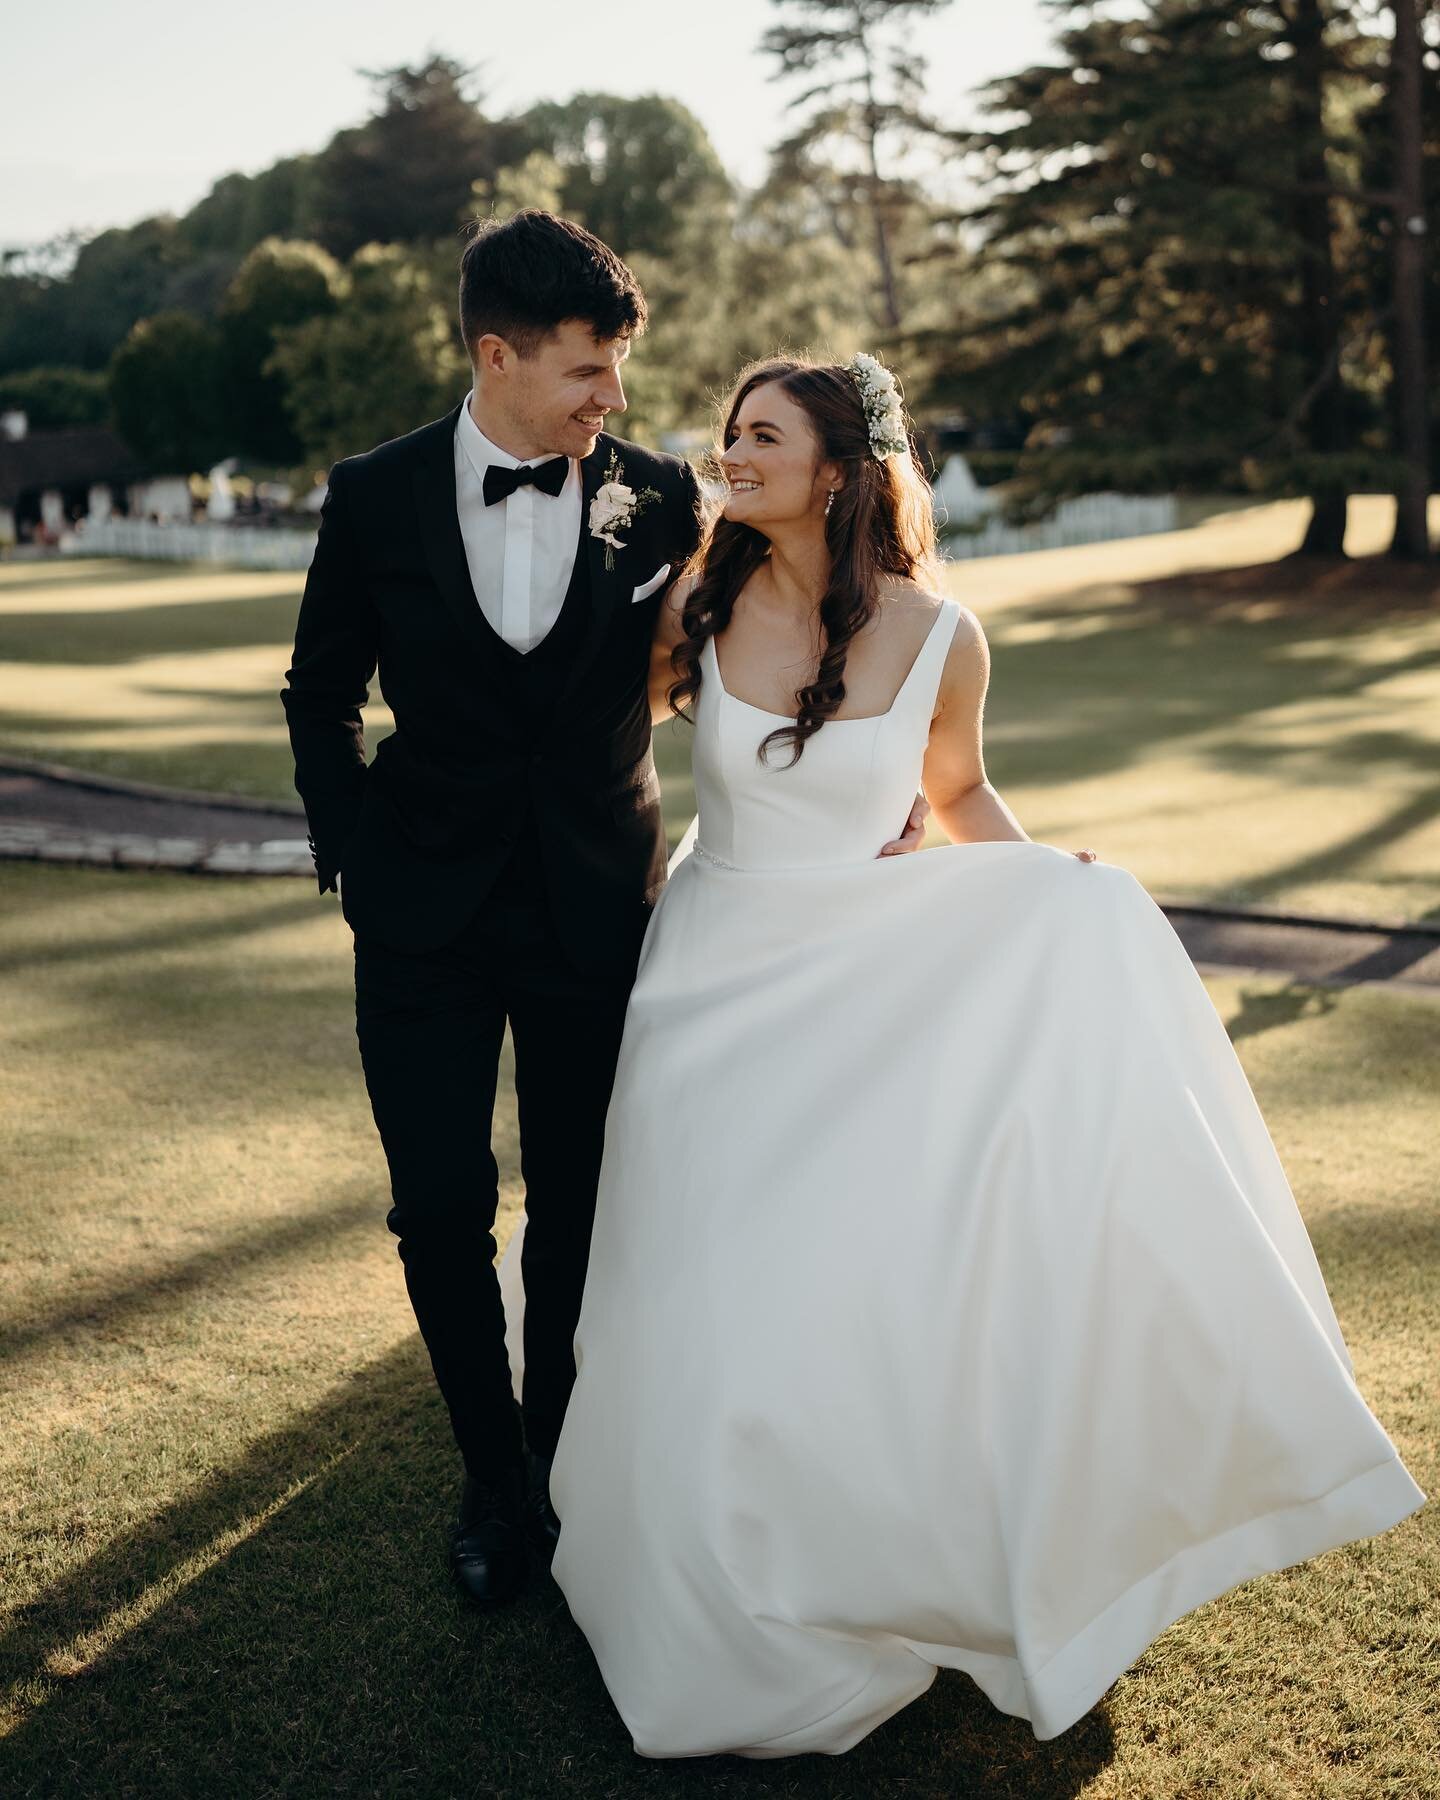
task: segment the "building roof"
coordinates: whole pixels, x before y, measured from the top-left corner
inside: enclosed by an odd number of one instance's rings
[[[148,471],[128,445],[114,432],[101,426],[37,431],[15,441],[0,435],[0,505],[13,506],[24,491],[39,488],[68,488],[100,482],[127,483],[143,479]]]

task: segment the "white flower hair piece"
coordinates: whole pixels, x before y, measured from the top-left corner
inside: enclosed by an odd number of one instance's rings
[[[845,367],[858,389],[867,421],[872,456],[879,460],[906,453],[909,447],[900,394],[894,374],[874,357],[860,351]]]

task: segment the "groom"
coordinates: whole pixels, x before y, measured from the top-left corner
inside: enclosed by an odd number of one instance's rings
[[[646,321],[646,302],[629,268],[596,237],[568,221],[535,209],[478,228],[461,259],[459,320],[473,370],[473,391],[443,419],[333,467],[283,698],[321,892],[336,889],[354,936],[357,1036],[370,1101],[389,1166],[394,1230],[411,1299],[465,1466],[450,1563],[465,1592],[482,1605],[513,1599],[526,1582],[529,1548],[545,1553],[559,1534],[547,1477],[575,1372],[572,1344],[583,1289],[607,1109],[629,989],[666,863],[647,683],[657,606],[701,538],[701,494],[690,465],[604,434],[606,415],[625,410],[621,368]],[[513,1039],[526,1213],[523,1417],[513,1399],[494,1253],[498,1176],[489,1134],[506,1021]],[[367,766],[361,714],[376,668],[396,725]]]

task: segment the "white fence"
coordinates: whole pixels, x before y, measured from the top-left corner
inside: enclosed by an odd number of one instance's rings
[[[1047,521],[1027,526],[1007,526],[992,516],[976,531],[955,531],[944,537],[942,548],[948,558],[956,560],[1027,552],[1164,532],[1178,528],[1178,511],[1175,496],[1127,495],[1103,492],[1064,500]],[[943,509],[937,509],[937,519],[944,525]]]
[[[275,570],[305,570],[315,549],[315,534],[303,530],[237,528],[215,524],[164,524],[113,518],[102,523],[89,522],[63,540],[62,549],[70,554],[202,562]],[[956,560],[1026,552],[1170,531],[1179,528],[1175,497],[1099,493],[1065,500],[1050,519],[1034,525],[1010,527],[991,516],[977,532],[956,531],[944,538],[945,555]],[[944,504],[937,508],[937,520],[944,525]]]
[[[155,560],[196,561],[269,570],[303,570],[309,567],[316,543],[315,532],[285,528],[237,528],[212,524],[159,524],[147,521],[113,518],[102,523],[88,522],[62,540],[62,552],[85,556],[111,556]]]

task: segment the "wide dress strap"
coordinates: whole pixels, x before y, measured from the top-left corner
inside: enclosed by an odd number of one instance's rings
[[[946,660],[961,616],[962,608],[958,600],[942,598],[940,615],[936,618],[891,708],[897,724],[901,718],[928,736]]]

